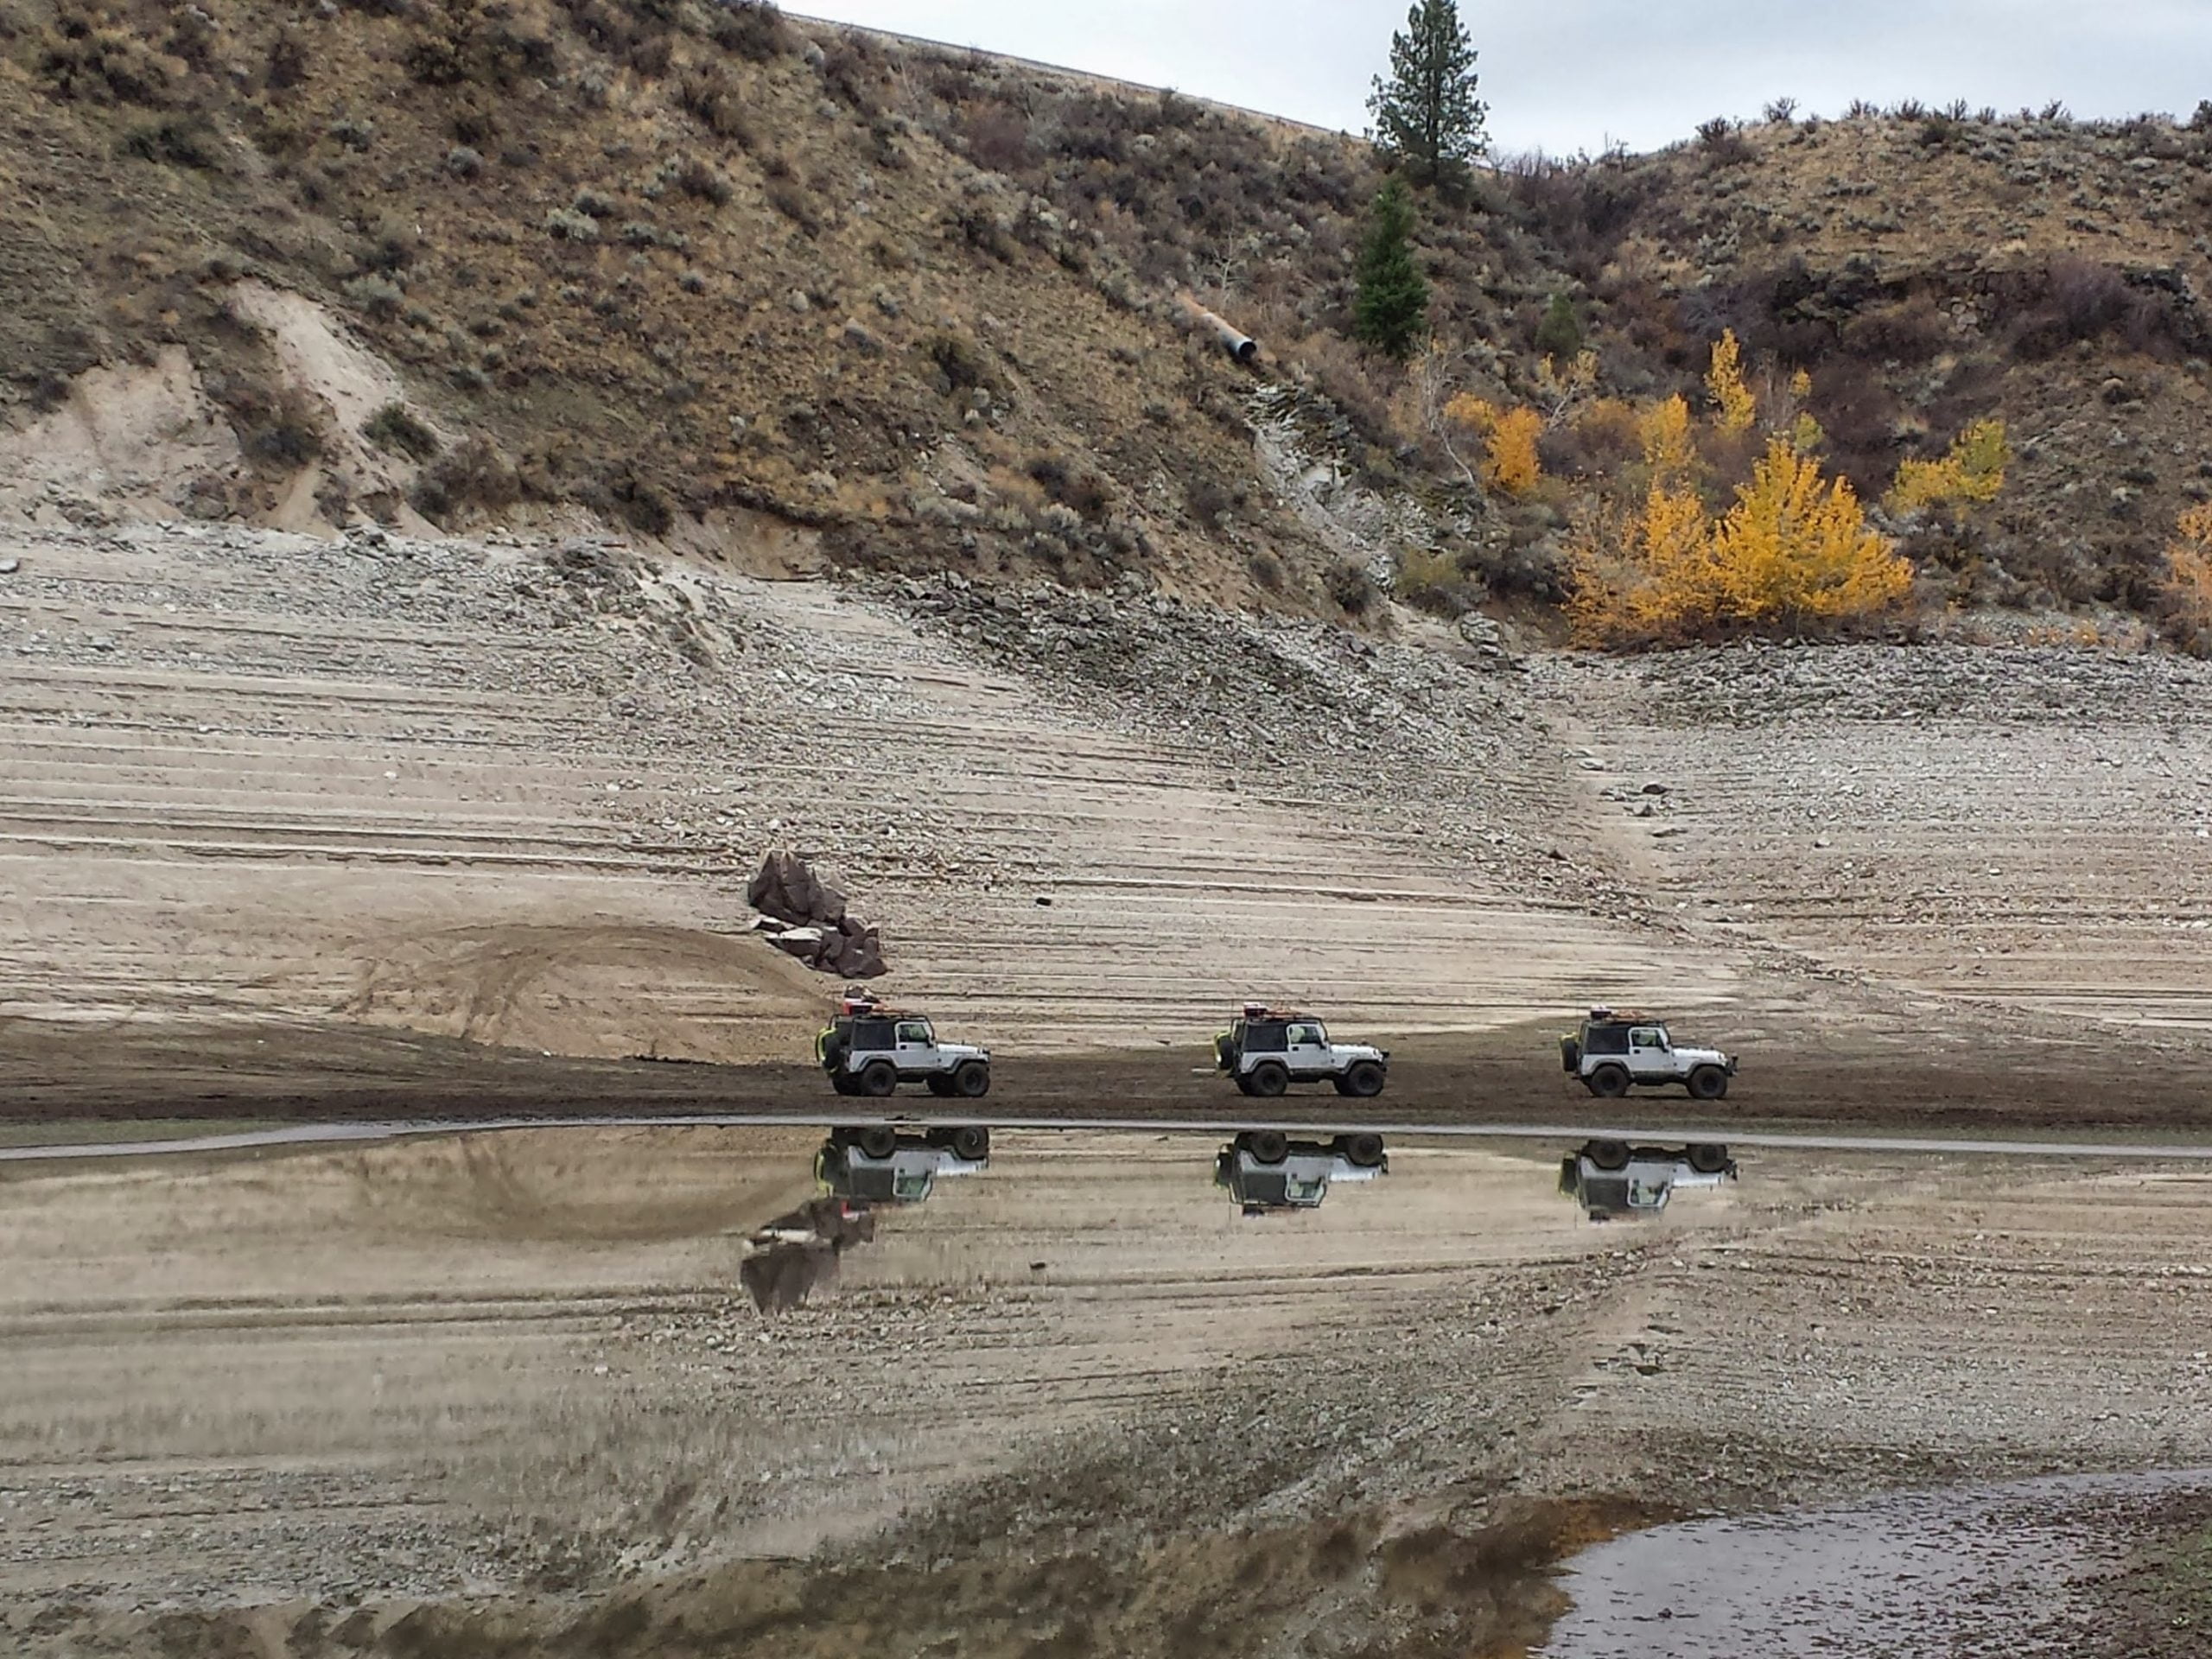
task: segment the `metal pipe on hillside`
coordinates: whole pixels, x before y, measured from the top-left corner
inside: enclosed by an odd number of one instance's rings
[[[1256,357],[1259,348],[1256,341],[1243,334],[1218,315],[1199,305],[1192,296],[1185,295],[1179,297],[1192,325],[1212,334],[1227,354],[1240,364],[1250,364]]]

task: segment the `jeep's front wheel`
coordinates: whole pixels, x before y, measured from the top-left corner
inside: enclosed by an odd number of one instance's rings
[[[989,1087],[989,1075],[988,1066],[982,1061],[973,1059],[962,1062],[951,1076],[952,1089],[958,1096],[967,1098],[979,1098],[987,1094]]]
[[[1382,1091],[1385,1083],[1385,1069],[1375,1061],[1362,1060],[1352,1065],[1338,1081],[1338,1091],[1343,1095],[1362,1098],[1373,1098]]]
[[[1630,1085],[1630,1073],[1619,1065],[1605,1065],[1595,1070],[1586,1081],[1592,1095],[1616,1099],[1626,1096]]]
[[[1726,1147],[1708,1144],[1689,1146],[1686,1158],[1692,1170],[1701,1174],[1717,1174],[1726,1170],[1729,1160]]]
[[[1696,1099],[1711,1101],[1723,1098],[1727,1092],[1728,1080],[1726,1072],[1718,1066],[1704,1065],[1693,1070],[1688,1079],[1688,1092]]]
[[[898,1080],[896,1069],[890,1062],[879,1060],[868,1064],[858,1075],[859,1091],[865,1096],[881,1097],[892,1095],[895,1090]]]
[[[1270,1098],[1281,1096],[1286,1090],[1289,1079],[1287,1069],[1278,1062],[1266,1062],[1255,1066],[1248,1075],[1249,1093],[1254,1096]]]
[[[980,1126],[964,1126],[953,1131],[950,1143],[953,1153],[965,1161],[980,1162],[988,1158],[990,1138],[988,1128]]]
[[[1340,1143],[1344,1156],[1355,1167],[1373,1168],[1383,1163],[1384,1144],[1382,1135],[1368,1133],[1344,1136]]]

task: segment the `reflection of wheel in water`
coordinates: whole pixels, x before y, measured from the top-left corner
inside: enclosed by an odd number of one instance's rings
[[[896,1131],[887,1126],[874,1126],[862,1129],[856,1139],[860,1150],[869,1158],[880,1160],[891,1157],[897,1149]]]
[[[1688,1150],[1687,1160],[1692,1170],[1703,1174],[1719,1173],[1725,1170],[1728,1162],[1728,1154],[1725,1146],[1709,1145],[1693,1145]]]
[[[989,1156],[990,1138],[988,1129],[980,1126],[965,1126],[953,1131],[950,1145],[955,1155],[967,1161],[982,1161]]]
[[[1252,1132],[1246,1139],[1247,1149],[1256,1162],[1265,1165],[1281,1164],[1287,1156],[1288,1148],[1287,1137],[1281,1131],[1269,1129]]]
[[[1384,1144],[1382,1135],[1370,1133],[1352,1135],[1343,1138],[1340,1143],[1345,1158],[1357,1167],[1376,1168],[1383,1161]]]
[[[1630,1150],[1626,1144],[1617,1141],[1598,1141],[1589,1144],[1585,1153],[1592,1164],[1600,1170],[1616,1172],[1626,1167],[1630,1160]]]

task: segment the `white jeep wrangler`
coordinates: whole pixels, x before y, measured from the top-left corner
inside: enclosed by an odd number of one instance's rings
[[[988,1051],[976,1046],[938,1042],[931,1020],[919,1014],[885,1009],[866,996],[848,996],[836,1019],[817,1036],[817,1055],[837,1094],[889,1096],[901,1083],[924,1082],[933,1095],[974,1099],[988,1094],[990,1080]]]
[[[1382,1093],[1386,1082],[1388,1052],[1370,1046],[1333,1044],[1320,1020],[1304,1014],[1270,1009],[1261,1004],[1246,1004],[1239,1019],[1216,1037],[1217,1070],[1232,1078],[1244,1095],[1264,1097],[1279,1097],[1292,1083],[1330,1082],[1341,1095],[1368,1099]]]
[[[1332,1182],[1370,1180],[1388,1172],[1388,1160],[1382,1135],[1366,1132],[1339,1135],[1328,1141],[1294,1139],[1276,1129],[1243,1131],[1217,1153],[1214,1183],[1226,1190],[1247,1217],[1287,1210],[1316,1208],[1323,1202]]]
[[[1643,1014],[1617,1014],[1608,1007],[1593,1008],[1577,1032],[1560,1039],[1563,1070],[1581,1080],[1592,1095],[1611,1097],[1624,1096],[1635,1086],[1658,1087],[1681,1084],[1694,1098],[1715,1101],[1725,1096],[1738,1067],[1737,1058],[1716,1049],[1675,1046],[1665,1025]]]
[[[1716,1186],[1737,1178],[1738,1166],[1723,1145],[1699,1144],[1680,1148],[1633,1147],[1618,1141],[1594,1140],[1561,1160],[1559,1191],[1574,1198],[1592,1221],[1650,1217],[1665,1209],[1675,1191]]]

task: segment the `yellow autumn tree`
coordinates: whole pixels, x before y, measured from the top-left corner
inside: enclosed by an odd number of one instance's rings
[[[1714,409],[1716,427],[1723,434],[1736,435],[1751,431],[1757,419],[1757,401],[1745,378],[1740,346],[1732,329],[1726,331],[1713,348],[1705,385]]]
[[[1905,461],[1901,466],[1887,501],[1894,512],[1910,512],[1936,505],[1949,505],[1963,514],[1994,500],[2001,491],[2011,457],[2005,424],[2001,419],[1987,419],[1970,424],[1954,442],[1947,454],[1936,461]]]
[[[1535,490],[1542,477],[1538,444],[1547,424],[1541,411],[1525,406],[1503,410],[1487,400],[1464,394],[1452,399],[1444,412],[1446,419],[1483,436],[1486,451],[1480,472],[1483,482],[1516,498],[1527,495]]]
[[[1682,639],[1730,627],[1830,624],[1878,614],[1901,601],[1910,589],[1910,567],[1887,540],[1871,530],[1848,480],[1823,479],[1818,462],[1778,435],[1726,516],[1715,524],[1692,489],[1653,483],[1640,510],[1621,522],[1586,521],[1568,537],[1569,620],[1585,644],[1610,645]]]
[[[1866,526],[1864,512],[1847,479],[1824,480],[1817,461],[1796,449],[1787,438],[1776,437],[1713,537],[1713,554],[1725,617],[1747,624],[1834,622],[1876,614],[1901,601],[1910,588],[1911,568],[1887,539]]]
[[[1692,416],[1688,403],[1679,393],[1646,409],[1639,422],[1639,434],[1644,462],[1654,486],[1680,486],[1694,476],[1698,461],[1692,436]]]
[[[2162,590],[2168,631],[2177,645],[2198,652],[2212,652],[2212,505],[2200,505],[2182,513],[2176,538],[2167,549],[2168,573]]]

